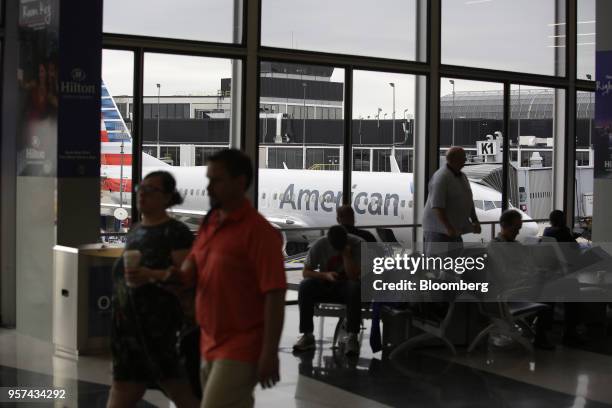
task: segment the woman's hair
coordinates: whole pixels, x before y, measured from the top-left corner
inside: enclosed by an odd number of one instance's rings
[[[183,198],[180,194],[176,188],[176,182],[173,176],[169,172],[165,171],[155,171],[148,174],[145,179],[156,177],[160,179],[162,184],[163,192],[171,195],[171,198],[168,207],[179,205],[183,203]]]
[[[565,216],[563,211],[559,210],[554,210],[550,213],[549,218],[549,220],[551,224],[551,226],[556,227],[564,227],[565,225]]]

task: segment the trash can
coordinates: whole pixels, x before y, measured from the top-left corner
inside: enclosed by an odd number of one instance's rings
[[[106,244],[91,244],[78,247],[54,246],[53,311],[53,340],[55,355],[77,359],[80,354],[93,354],[108,351],[110,336],[112,284],[112,268],[115,262],[121,255],[123,248]]]

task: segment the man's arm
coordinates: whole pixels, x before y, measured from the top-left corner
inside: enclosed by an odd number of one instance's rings
[[[264,326],[263,345],[258,364],[258,380],[263,388],[269,388],[275,385],[280,379],[279,370],[278,348],[284,320],[285,294],[285,289],[270,290],[265,294],[264,315]]]
[[[439,221],[443,224],[447,231],[447,235],[451,237],[454,237],[459,235],[458,231],[453,227],[448,219],[446,212],[444,208],[435,207],[433,210],[435,213]]]
[[[335,281],[337,277],[337,273],[333,271],[322,271],[318,272],[314,270],[310,267],[305,265],[303,269],[303,278],[311,278],[323,280],[328,281]]]
[[[305,279],[311,278],[329,281],[335,281],[337,277],[337,273],[335,272],[320,271],[318,272],[314,269],[318,267],[323,264],[321,251],[321,240],[318,240],[309,250],[306,257],[302,274]]]
[[[359,280],[361,275],[360,264],[353,259],[352,247],[348,243],[343,252],[342,251],[343,262],[347,275],[350,280]]]
[[[479,235],[482,231],[479,220],[478,219],[476,213],[475,207],[472,205],[471,211],[470,214],[470,220],[472,223],[473,228],[473,232]]]
[[[139,286],[147,283],[168,280],[171,276],[175,276],[178,271],[187,259],[190,249],[182,249],[180,250],[175,250],[171,251],[172,265],[165,269],[153,269],[142,266],[141,267],[126,271],[126,280],[135,286]],[[195,267],[194,265],[193,273],[195,274]]]

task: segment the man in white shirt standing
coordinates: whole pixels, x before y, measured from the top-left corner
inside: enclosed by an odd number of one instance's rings
[[[466,175],[460,170],[465,166],[466,156],[464,149],[453,145],[447,152],[446,157],[447,164],[434,173],[429,183],[429,192],[424,211],[423,223],[425,254],[432,253],[434,243],[440,242],[455,243],[459,246],[462,241],[461,235],[469,233],[481,233],[481,227],[476,215],[470,183]]]

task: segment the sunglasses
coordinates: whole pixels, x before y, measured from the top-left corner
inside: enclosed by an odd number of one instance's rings
[[[153,186],[145,185],[136,185],[134,190],[138,193],[147,194],[159,192],[159,193],[163,193],[163,190]]]

